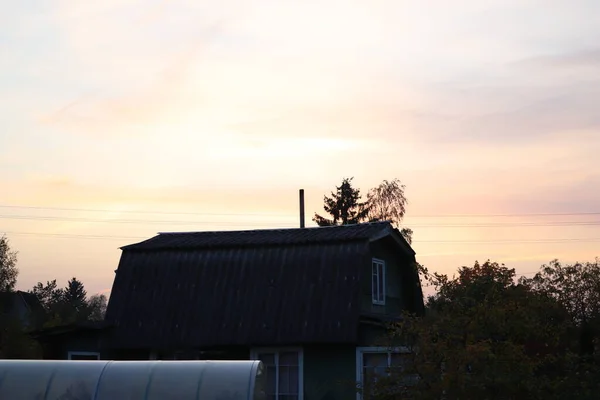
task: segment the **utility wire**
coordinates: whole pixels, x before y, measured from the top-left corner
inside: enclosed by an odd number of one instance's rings
[[[249,221],[193,221],[171,220],[124,219],[106,219],[75,217],[51,216],[21,215],[0,215],[0,219],[48,221],[100,223],[138,224],[175,225],[202,225],[209,224],[213,225],[236,226],[242,225],[255,226],[266,226],[271,227],[275,225],[282,227],[297,227],[297,223],[290,221],[269,222]],[[444,223],[410,224],[409,227],[414,228],[497,228],[520,227],[557,227],[580,226],[600,226],[600,220],[595,221],[563,221],[529,222],[471,223]]]
[[[186,215],[209,216],[285,216],[290,217],[297,212],[283,213],[219,213],[197,212],[178,212],[156,211],[123,210],[105,209],[81,208],[46,207],[42,206],[34,206],[14,205],[0,204],[0,208],[11,209],[53,210],[58,211],[91,212],[114,212],[124,214],[143,214],[166,215]],[[538,217],[561,216],[600,216],[600,212],[574,212],[570,213],[517,213],[495,214],[436,214],[406,215],[410,218],[485,218],[516,217]]]
[[[154,220],[134,219],[130,220],[116,219],[104,219],[92,218],[70,217],[48,216],[13,215],[0,215],[0,219],[32,220],[45,221],[61,221],[80,222],[103,223],[122,223],[145,224],[160,224],[183,225],[211,224],[220,225],[234,225],[239,226],[240,224],[262,226],[273,226],[274,223],[250,221],[243,222],[239,221],[186,221]],[[296,227],[298,224],[289,221],[282,224]],[[279,223],[275,225],[283,225]]]
[[[563,239],[543,239],[521,240],[440,240],[415,240],[412,244],[425,243],[436,243],[441,244],[445,243],[450,244],[513,244],[536,243],[567,243],[571,242],[578,243],[587,243],[600,242],[600,238],[565,238]],[[32,236],[66,238],[100,239],[115,240],[144,240],[149,238],[149,236],[124,236],[102,235],[72,234],[31,232],[9,231],[5,231],[4,234],[11,235],[27,235]]]
[[[514,278],[518,278],[530,275],[534,275],[541,271],[529,271],[531,272],[526,272],[518,274],[515,274]],[[424,284],[422,282],[421,287],[423,288],[430,287],[434,286],[434,285],[430,283]]]
[[[186,215],[209,216],[291,216],[291,214],[256,213],[211,213],[189,212],[177,212],[155,211],[124,210],[104,209],[74,208],[51,207],[33,206],[5,205],[0,205],[0,208],[13,209],[51,210],[56,211],[94,212],[100,212],[104,213],[113,212],[123,214],[142,214],[165,215]]]

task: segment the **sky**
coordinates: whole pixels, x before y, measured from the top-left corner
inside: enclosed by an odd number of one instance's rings
[[[504,263],[525,276],[556,257],[564,262],[590,261],[600,254],[600,112],[600,2],[593,0],[318,0],[193,1],[189,0],[106,0],[99,2],[33,0],[6,4],[0,17],[0,227],[19,254],[19,289],[27,290],[37,282],[55,279],[62,285],[74,276],[83,281],[89,293],[109,293],[120,255],[119,247],[153,236],[156,232],[298,227],[298,189],[305,188],[307,217],[322,211],[322,199],[348,176],[363,193],[383,180],[401,179],[409,201],[404,225],[413,229],[417,259],[431,270],[452,275],[459,267],[488,259]]]

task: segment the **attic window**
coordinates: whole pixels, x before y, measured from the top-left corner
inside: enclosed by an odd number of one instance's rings
[[[383,260],[372,258],[372,303],[378,305],[385,305],[385,263]]]

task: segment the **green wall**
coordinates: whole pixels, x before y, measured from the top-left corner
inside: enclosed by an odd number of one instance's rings
[[[304,400],[351,400],[355,398],[356,392],[354,388],[356,377],[356,347],[352,345],[315,345],[304,347]]]

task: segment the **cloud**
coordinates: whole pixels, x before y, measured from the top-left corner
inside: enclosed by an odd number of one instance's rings
[[[539,70],[551,68],[553,70],[565,68],[600,68],[600,48],[592,48],[566,53],[552,54],[536,56],[517,61],[513,64],[519,67]]]

